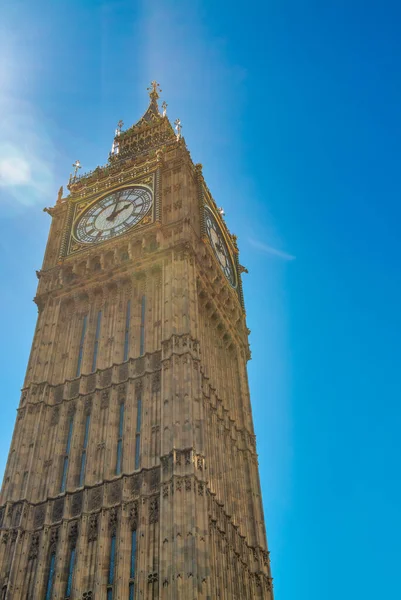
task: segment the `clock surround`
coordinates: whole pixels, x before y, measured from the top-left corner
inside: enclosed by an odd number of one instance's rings
[[[125,233],[140,223],[153,207],[153,194],[150,188],[142,184],[138,184],[116,189],[103,195],[90,204],[76,219],[72,231],[72,235],[79,243],[90,244],[102,242],[112,239]]]

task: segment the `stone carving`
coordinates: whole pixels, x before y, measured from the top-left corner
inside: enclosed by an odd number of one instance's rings
[[[30,547],[28,557],[29,560],[34,560],[38,557],[39,547],[39,540],[40,538],[39,533],[33,533],[32,535]]]
[[[91,391],[95,390],[96,386],[96,374],[91,374],[87,379],[87,391]]]
[[[44,524],[45,516],[45,505],[41,505],[36,507],[34,517],[34,528],[36,528],[40,527]]]
[[[137,395],[140,395],[142,392],[143,388],[143,384],[142,379],[137,379],[135,383],[135,391]]]
[[[162,352],[158,351],[154,353],[152,357],[152,368],[156,370],[156,369],[160,369],[161,365],[161,353]],[[161,321],[159,321],[154,325],[156,326],[161,324]]]
[[[125,363],[121,365],[119,369],[119,380],[126,380],[128,377],[128,363]]]
[[[132,496],[138,496],[140,492],[141,485],[140,474],[136,475],[134,475],[132,479],[132,485],[131,490]]]
[[[57,544],[59,535],[59,531],[58,527],[54,527],[56,528],[52,528],[50,534],[50,545],[54,545]]]
[[[91,413],[92,407],[92,396],[88,396],[90,397],[86,398],[84,406],[84,411],[85,415],[89,415]]]
[[[54,426],[58,424],[59,420],[60,411],[59,407],[55,407],[54,409],[53,407],[51,418],[51,426]]]
[[[150,488],[152,491],[158,488],[160,481],[160,473],[159,469],[155,469],[151,471],[150,482]]]
[[[14,509],[12,521],[13,526],[18,526],[20,523],[20,521],[22,513],[23,508],[21,503],[18,503],[15,507]]]
[[[88,541],[92,542],[97,540],[98,532],[98,514],[93,514],[89,516]]]
[[[153,374],[152,383],[152,392],[155,393],[160,391],[161,379],[160,371],[157,371],[157,372]]]
[[[78,379],[72,382],[70,386],[70,397],[74,397],[78,395],[79,393],[80,380]]]
[[[106,390],[102,392],[101,401],[101,408],[104,409],[108,407],[109,403],[109,390]]]
[[[75,413],[76,407],[75,403],[71,403],[68,408],[68,409],[67,413],[68,417],[72,417]]]
[[[109,512],[109,528],[111,536],[116,534],[117,526],[117,510],[116,508],[112,508]]]
[[[169,456],[163,456],[161,457],[161,461],[162,467],[164,472],[168,471],[169,467]]]
[[[7,544],[8,542],[9,536],[9,532],[7,531],[6,530],[3,534],[2,538],[2,542],[3,544]]]
[[[78,538],[79,531],[78,526],[78,522],[76,521],[70,524],[70,526],[68,536],[69,541],[73,544],[75,544]]]
[[[185,463],[186,465],[190,465],[191,463],[191,450],[186,450],[184,454],[185,458]]]
[[[186,477],[184,481],[185,481],[185,491],[191,491],[192,487],[191,483],[191,479],[188,477]]]
[[[3,524],[4,514],[5,510],[4,507],[0,509],[0,528]]]
[[[156,583],[158,580],[158,573],[156,572],[152,572],[148,574],[148,583],[151,584]]]
[[[163,488],[163,498],[165,498],[169,496],[169,489],[168,485],[164,485]]]
[[[71,512],[72,516],[76,516],[80,514],[82,510],[83,493],[81,492],[77,492],[79,493],[74,494],[71,504]]]
[[[138,526],[138,512],[139,508],[138,506],[138,502],[134,502],[131,507],[130,510],[129,517],[131,528],[132,530],[136,530]]]
[[[159,503],[158,498],[159,497],[155,496],[154,497],[150,499],[149,506],[149,522],[150,524],[158,522],[159,518]]]
[[[64,498],[60,498],[55,501],[53,505],[52,520],[54,521],[58,521],[62,519],[64,508]]]
[[[82,596],[82,600],[92,600],[93,598],[93,594],[91,590],[84,592]]]
[[[89,496],[89,510],[94,510],[99,509],[102,503],[102,490],[101,486],[98,486],[90,491]]]
[[[104,371],[102,375],[102,385],[107,386],[111,384],[112,378],[112,369],[110,368]]]
[[[108,497],[109,503],[116,503],[120,501],[121,499],[121,481],[117,481],[108,485]]]
[[[201,482],[199,482],[198,485],[198,494],[199,496],[203,496],[204,494],[204,484]]]
[[[175,483],[175,487],[176,491],[181,492],[182,488],[182,481],[181,479],[177,479]]]
[[[54,390],[54,399],[56,403],[58,403],[62,401],[63,397],[63,385],[58,385]]]
[[[143,373],[144,369],[144,357],[139,357],[135,362],[135,372],[138,374]]]

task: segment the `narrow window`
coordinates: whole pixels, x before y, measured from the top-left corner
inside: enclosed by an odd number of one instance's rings
[[[120,403],[119,426],[118,431],[117,452],[116,473],[117,475],[121,473],[122,463],[122,453],[123,435],[124,413],[124,403]]]
[[[62,480],[61,479],[60,493],[65,491],[68,469],[69,457],[71,445],[71,441],[73,428],[73,417],[70,417],[69,424],[67,442],[65,452],[63,467]]]
[[[140,356],[144,355],[145,335],[145,317],[146,299],[145,295],[142,296],[141,307],[141,316],[140,337]]]
[[[85,431],[84,436],[83,447],[81,457],[81,463],[79,483],[79,487],[81,487],[84,483],[85,474],[86,460],[86,456],[88,439],[90,420],[90,415],[86,415],[85,427]]]
[[[79,349],[78,358],[77,368],[76,373],[76,377],[79,377],[81,373],[82,360],[85,337],[87,324],[87,315],[85,315],[83,319],[82,331],[81,336]]]
[[[96,367],[98,351],[99,341],[101,322],[102,311],[100,309],[97,316],[96,331],[95,337],[94,348],[94,349],[92,365],[92,372],[96,372]]]
[[[136,560],[137,538],[137,534],[136,530],[133,530],[131,536],[131,555],[130,570],[129,593],[129,600],[134,600],[135,590],[135,578]]]
[[[129,343],[130,321],[130,301],[129,299],[127,303],[126,316],[125,328],[124,349],[124,356],[123,361],[129,360],[128,359],[129,347]]]
[[[111,539],[109,564],[108,577],[107,596],[107,600],[112,600],[113,594],[114,575],[115,571],[115,557],[116,537],[114,534]]]
[[[67,587],[66,590],[65,599],[70,598],[72,590],[73,572],[74,574],[75,560],[76,549],[74,546],[71,550],[68,571]]]
[[[142,403],[141,398],[138,398],[137,403],[137,419],[136,423],[135,446],[135,469],[138,469],[140,465],[140,442],[141,420],[141,407]]]
[[[51,554],[50,559],[49,570],[46,589],[46,593],[45,600],[50,600],[52,595],[53,584],[55,565],[55,560],[56,554],[54,550]]]

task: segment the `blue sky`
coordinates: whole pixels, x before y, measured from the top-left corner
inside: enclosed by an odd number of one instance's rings
[[[185,1],[57,1],[2,0],[0,24],[0,236],[2,293],[0,297],[2,388],[2,418],[0,422],[0,468],[4,468],[36,318],[34,270],[40,268],[50,220],[41,208],[54,204],[59,186],[66,183],[73,163],[78,157],[86,171],[106,161],[117,121],[122,117],[127,127],[139,118],[147,106],[146,88],[152,78],[160,82],[171,120],[179,117],[194,161],[203,163],[206,180],[232,231],[238,235],[242,263],[250,270],[244,281],[252,354],[249,370],[267,528],[277,600],[353,600],[379,593],[382,598],[399,598],[401,518],[400,450],[401,404],[400,364],[401,292],[399,219],[401,215],[401,72],[400,3],[394,2],[269,0],[265,2]]]

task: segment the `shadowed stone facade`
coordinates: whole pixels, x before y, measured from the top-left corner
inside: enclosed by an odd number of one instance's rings
[[[119,126],[108,164],[80,177],[71,175],[66,198],[61,189],[55,206],[45,210],[52,216],[51,228],[35,300],[39,313],[0,499],[0,599],[187,600],[248,600],[273,598],[246,367],[250,354],[241,286],[241,273],[235,236],[230,234],[202,176],[202,165],[194,165],[178,127],[176,134],[165,114],[158,111],[158,86],[153,82],[147,111],[138,123],[124,131]],[[88,243],[78,237],[80,223],[91,223],[90,208],[117,190],[128,190],[136,186],[152,197],[152,205],[135,225],[105,241]],[[112,225],[132,209],[123,201],[103,210],[103,221]],[[208,210],[218,233],[208,232],[205,215]]]

